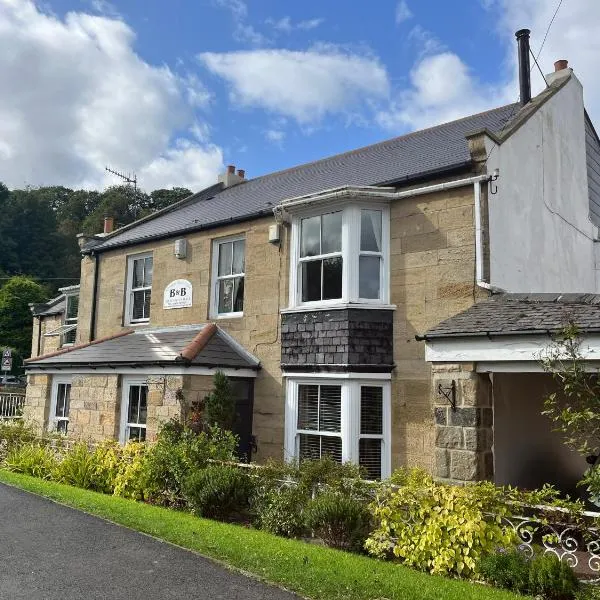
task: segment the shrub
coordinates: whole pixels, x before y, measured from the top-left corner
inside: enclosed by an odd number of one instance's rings
[[[236,405],[229,379],[223,372],[217,371],[213,378],[213,389],[204,399],[204,403],[203,419],[206,427],[211,427],[215,426],[228,431],[232,430],[236,421]]]
[[[9,452],[15,448],[24,444],[30,444],[36,441],[37,436],[32,426],[27,424],[22,419],[14,419],[16,420],[0,422],[0,460],[3,460]]]
[[[508,512],[503,500],[503,490],[486,481],[463,487],[446,485],[435,482],[426,471],[415,470],[398,472],[392,481],[401,483],[400,487],[385,484],[370,507],[377,525],[365,545],[370,554],[380,557],[394,556],[411,566],[435,574],[449,574],[464,577],[476,576],[478,564],[482,556],[493,551],[496,547],[510,546],[515,534],[501,526],[501,516]],[[490,519],[490,513],[498,516]]]
[[[336,492],[326,491],[310,501],[306,509],[306,524],[327,545],[335,548],[347,550],[361,550],[369,532],[370,516],[366,504],[361,500],[351,496],[342,495]]]
[[[176,420],[171,420],[163,426],[159,432],[156,443],[149,448],[145,468],[145,490],[148,499],[155,503],[167,506],[181,506],[183,501],[182,489],[184,482],[191,473],[206,466],[209,460],[234,461],[237,439],[232,433],[214,427],[198,434]]]
[[[114,495],[139,500],[144,499],[146,495],[147,475],[146,477],[147,461],[147,444],[140,442],[129,442],[123,447],[120,464],[114,482]]]
[[[106,440],[98,445],[94,450],[93,455],[93,459],[95,466],[95,478],[94,489],[103,493],[112,494],[115,488],[120,469],[124,468],[123,448],[118,442],[111,440]]]
[[[511,590],[520,593],[526,593],[529,585],[530,559],[522,552],[516,549],[510,550],[505,550],[501,549],[482,558],[479,567],[479,571],[484,580],[495,586]]]
[[[529,594],[542,597],[547,600],[570,600],[575,597],[579,584],[576,576],[570,566],[562,562],[553,554],[549,553],[537,556],[530,562],[528,589]]]
[[[8,453],[5,459],[5,466],[10,470],[21,473],[44,479],[51,479],[58,463],[56,456],[50,448],[34,443],[27,443],[13,448]]]
[[[224,465],[211,465],[203,469],[192,472],[185,481],[183,491],[186,500],[195,513],[203,517],[227,520],[246,511],[248,507],[251,490],[251,481],[247,473],[237,467]]]
[[[63,458],[56,466],[52,477],[57,481],[70,485],[86,489],[96,489],[96,462],[94,459],[94,454],[84,442],[77,442],[72,448],[65,453]]]
[[[314,496],[321,490],[335,491],[342,495],[362,500],[366,506],[369,496],[369,486],[359,479],[360,471],[357,466],[349,463],[340,464],[327,457],[320,460],[309,460],[299,463],[283,463],[272,461],[256,473],[257,479],[252,500],[252,509],[256,526],[271,533],[288,537],[297,537],[306,533],[305,511]]]

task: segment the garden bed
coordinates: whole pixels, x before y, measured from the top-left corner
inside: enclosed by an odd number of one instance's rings
[[[279,537],[250,528],[199,518],[189,514],[126,499],[102,494],[3,470],[0,470],[0,482],[14,486],[191,550],[253,575],[261,579],[284,587],[308,598],[327,600],[331,599],[366,600],[382,599],[397,600],[466,600],[487,599],[492,600],[515,599],[521,596],[477,584],[424,574],[397,564]]]

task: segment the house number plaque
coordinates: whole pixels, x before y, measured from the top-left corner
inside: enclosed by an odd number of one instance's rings
[[[163,309],[172,309],[183,308],[192,306],[192,284],[187,280],[183,279],[179,279],[172,282],[165,288],[163,300]]]

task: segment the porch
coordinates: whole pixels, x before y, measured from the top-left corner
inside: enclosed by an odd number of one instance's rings
[[[435,475],[442,479],[459,482],[489,479],[498,484],[533,489],[549,483],[573,497],[582,497],[585,491],[575,486],[588,466],[584,458],[566,447],[560,434],[552,430],[552,422],[542,413],[544,400],[550,393],[559,391],[553,377],[542,369],[541,359],[555,335],[568,323],[577,324],[582,337],[581,352],[588,370],[596,373],[600,365],[600,296],[586,295],[532,294],[528,295],[502,294],[482,302],[429,330],[423,337],[426,342],[426,359],[431,363],[435,419]]]

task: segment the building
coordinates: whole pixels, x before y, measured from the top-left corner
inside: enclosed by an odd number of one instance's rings
[[[152,439],[161,421],[182,414],[211,388],[211,375],[219,368],[235,382],[243,453],[256,444],[253,459],[331,456],[364,464],[372,478],[386,475],[399,465],[421,465],[448,479],[463,481],[494,476],[493,402],[475,368],[453,356],[432,369],[424,354],[437,325],[502,291],[513,293],[597,292],[596,242],[600,217],[600,142],[584,109],[582,85],[565,61],[559,61],[543,92],[531,100],[528,75],[521,82],[523,101],[328,158],[250,180],[230,166],[216,184],[166,209],[120,229],[81,240],[82,257],[76,342],[59,349],[34,345],[34,356],[27,362],[28,384],[26,416],[44,427],[91,439]],[[445,371],[462,374],[451,379],[460,396],[458,410],[448,415],[439,374]],[[521,33],[521,60],[528,59],[527,35]],[[37,313],[41,326],[51,316]]]

